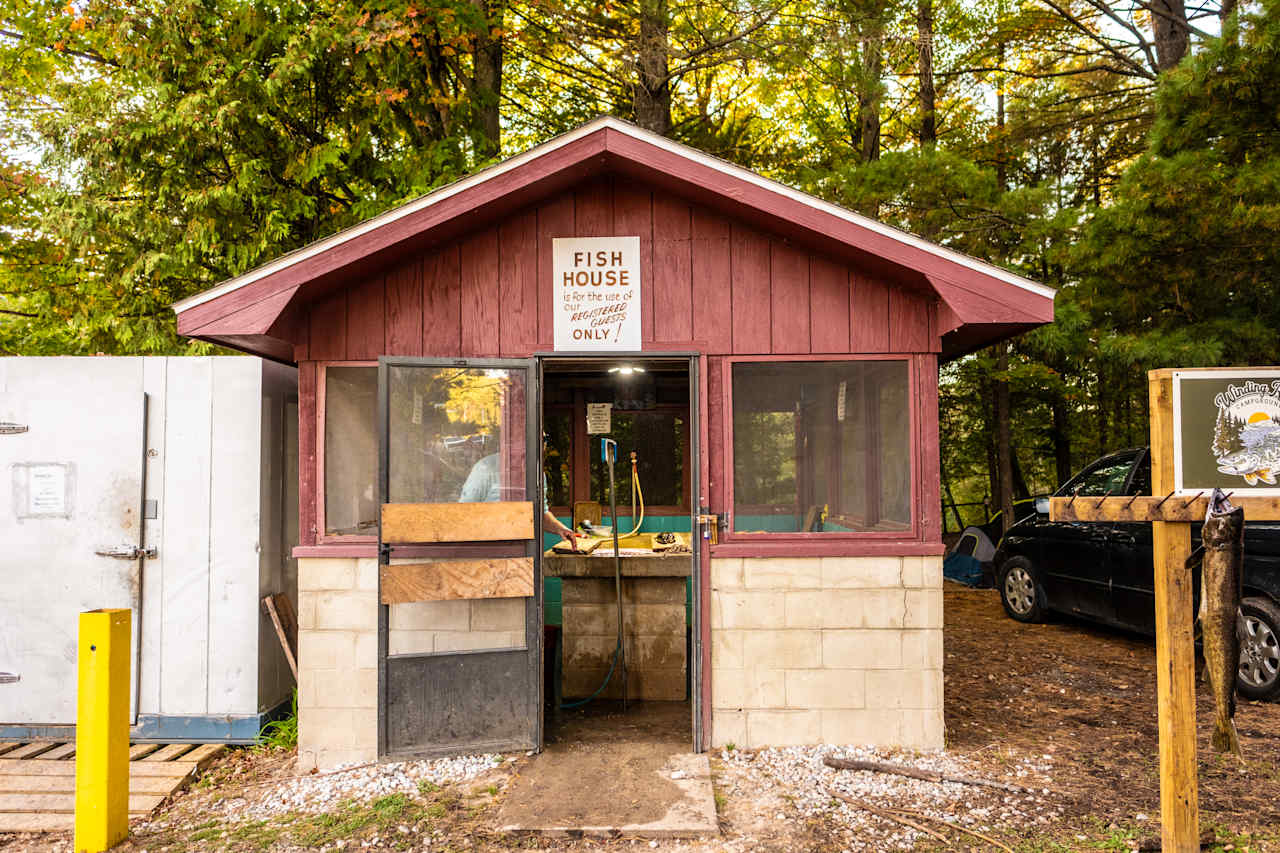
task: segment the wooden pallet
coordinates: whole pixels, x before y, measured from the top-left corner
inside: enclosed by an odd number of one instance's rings
[[[71,831],[74,823],[75,744],[55,741],[0,742],[0,831]],[[222,744],[172,744],[144,743],[130,747],[129,811],[131,819],[149,814],[170,795],[184,787],[226,749]]]

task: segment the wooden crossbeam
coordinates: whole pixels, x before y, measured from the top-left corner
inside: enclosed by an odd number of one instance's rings
[[[1208,509],[1208,497],[1187,497],[1174,495],[1163,497],[1158,496],[1116,497],[1055,497],[1050,499],[1050,520],[1066,522],[1084,521],[1202,523]],[[1280,498],[1232,495],[1230,503],[1243,509],[1247,520],[1280,520]]]

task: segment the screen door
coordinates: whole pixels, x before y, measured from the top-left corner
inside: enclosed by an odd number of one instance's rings
[[[401,757],[539,748],[541,727],[541,583],[537,544],[541,487],[533,363],[522,360],[432,360],[385,357],[379,361],[380,464],[379,657],[379,755]]]

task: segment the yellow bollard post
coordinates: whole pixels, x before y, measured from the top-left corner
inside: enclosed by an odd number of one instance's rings
[[[77,716],[75,766],[76,774],[74,848],[77,853],[101,853],[120,843],[128,834],[129,766],[129,736],[131,613],[129,609],[106,609],[80,613],[79,628]]]

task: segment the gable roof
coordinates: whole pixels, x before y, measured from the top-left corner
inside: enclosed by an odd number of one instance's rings
[[[386,264],[406,254],[452,238],[498,216],[516,210],[592,176],[608,172],[636,178],[742,220],[884,272],[904,286],[936,294],[941,302],[939,316],[945,356],[954,356],[1053,320],[1053,288],[799,191],[751,171],[611,117],[604,117],[340,232],[299,249],[175,304],[180,333],[284,361],[292,361],[292,346],[278,326],[290,306],[331,290],[372,265]]]

